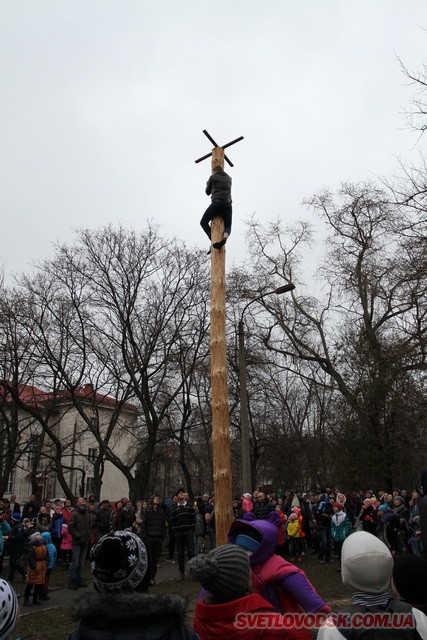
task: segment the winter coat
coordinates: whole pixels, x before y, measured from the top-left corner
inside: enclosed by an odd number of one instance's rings
[[[270,522],[263,520],[246,521],[242,520],[236,520],[232,523],[228,536],[228,542],[236,544],[236,537],[241,534],[254,537],[254,529],[257,533],[256,539],[260,541],[260,546],[250,557],[253,590],[259,593],[279,611],[299,611],[303,609],[307,612],[313,612],[320,611],[329,612],[330,608],[325,603],[308,580],[304,572],[299,568],[274,553],[277,545],[277,527]]]
[[[274,505],[266,500],[262,502],[256,501],[253,507],[253,512],[256,518],[261,520],[266,520],[270,512],[275,511],[275,505]]]
[[[241,639],[254,640],[268,640],[282,638],[286,640],[310,640],[311,634],[306,630],[288,630],[279,626],[275,629],[255,628],[244,628],[244,617],[242,616],[241,624],[243,628],[239,628],[239,614],[246,613],[253,614],[257,613],[262,614],[274,613],[274,607],[259,594],[253,593],[230,602],[218,604],[207,604],[201,600],[197,602],[194,620],[194,628],[201,640],[237,640]]]
[[[97,533],[98,539],[104,535],[111,532],[113,528],[114,513],[110,506],[108,509],[102,508],[97,509],[94,525]]]
[[[55,546],[52,542],[51,536],[49,532],[42,532],[42,539],[48,550],[49,557],[47,567],[47,569],[52,569],[56,566],[57,558],[57,551]]]
[[[60,548],[62,550],[71,550],[72,548],[72,537],[68,530],[68,526],[65,524],[63,524],[61,530],[62,538]]]
[[[24,527],[22,523],[16,523],[12,528],[9,534],[8,543],[9,541],[9,552],[12,553],[21,554],[24,552],[25,548],[26,539]]]
[[[73,543],[72,541],[73,546],[84,546],[89,543],[90,523],[90,517],[87,509],[78,507],[75,511],[73,511],[68,522],[68,530],[72,537]]]
[[[331,525],[331,534],[334,541],[338,542],[342,542],[350,535],[351,529],[351,523],[350,519],[344,511],[343,509],[332,516]]]
[[[298,519],[293,519],[295,520],[288,520],[287,527],[287,536],[293,539],[301,537],[300,536],[300,527]]]
[[[147,640],[197,640],[196,633],[185,624],[186,612],[186,602],[182,596],[171,594],[160,595],[134,592],[128,593],[119,592],[115,593],[93,593],[85,594],[76,600],[72,606],[72,618],[80,623],[78,629],[68,636],[66,640]]]
[[[28,556],[28,576],[27,583],[34,585],[41,585],[45,584],[48,559],[48,550],[39,537],[38,539],[30,541]]]
[[[52,521],[50,529],[50,532],[52,536],[52,538],[60,539],[62,534],[61,535],[62,526],[65,522],[65,520],[64,516],[62,512],[58,513],[54,513],[52,517]]]
[[[147,508],[141,527],[141,534],[143,538],[153,537],[164,538],[166,533],[166,519],[164,510],[159,506],[156,510],[151,507]]]
[[[49,531],[51,524],[51,517],[49,513],[43,514],[39,513],[36,520],[36,528],[40,533],[45,531]]]

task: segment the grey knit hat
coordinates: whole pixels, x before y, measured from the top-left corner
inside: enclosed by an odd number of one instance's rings
[[[249,584],[250,566],[248,556],[244,549],[234,544],[225,544],[214,549],[207,554],[197,556],[190,560],[188,564],[188,571],[193,578],[200,582],[203,587],[213,595],[218,602],[228,602],[242,597],[249,591]]]

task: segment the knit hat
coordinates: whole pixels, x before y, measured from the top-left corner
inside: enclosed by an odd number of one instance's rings
[[[378,507],[378,512],[387,512],[391,510],[387,504],[383,504]]]
[[[343,504],[337,501],[333,503],[333,508],[336,508],[340,510],[343,510]]]
[[[364,531],[359,531],[352,534],[345,540],[342,548],[341,573],[344,585],[356,591],[364,592],[372,594],[386,592],[389,586],[393,567],[393,559],[389,550],[385,544],[374,535]]]
[[[18,608],[18,603],[16,593],[10,584],[4,580],[0,578],[0,640],[6,640],[10,635],[14,629],[16,624]]]
[[[205,555],[199,555],[190,560],[187,565],[190,575],[195,579],[200,582],[202,586],[212,594],[217,602],[228,602],[242,597],[249,591],[249,584],[250,568],[249,559],[243,548],[234,544],[226,544],[217,547]]]
[[[398,556],[395,560],[393,570],[393,583],[400,597],[413,606],[418,608],[427,606],[427,560],[422,557],[409,553]]]
[[[149,576],[145,581],[148,565],[148,558],[146,548],[142,541],[136,534],[126,531],[118,531],[104,535],[91,551],[90,558],[95,588],[100,592],[123,591],[141,591],[147,588],[149,583]]]
[[[14,522],[20,522],[21,520],[21,514],[18,512],[16,512],[11,515],[11,520]]]

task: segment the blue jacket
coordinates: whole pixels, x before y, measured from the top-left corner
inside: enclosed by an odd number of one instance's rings
[[[52,542],[51,535],[49,532],[44,532],[40,535],[42,535],[42,539],[48,550],[48,555],[49,553],[48,560],[47,569],[52,569],[56,566],[57,558],[57,552],[56,548]]]

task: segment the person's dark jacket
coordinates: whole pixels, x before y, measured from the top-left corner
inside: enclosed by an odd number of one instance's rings
[[[182,596],[175,594],[152,594],[135,592],[129,593],[94,593],[86,594],[77,599],[72,606],[72,618],[79,623],[78,629],[68,636],[67,640],[196,640],[198,637],[194,631],[185,624],[186,614],[186,602]]]
[[[38,514],[39,508],[39,506],[37,502],[33,501],[29,501],[23,506],[22,517],[23,519],[29,517],[34,517]],[[32,507],[32,513],[30,509],[30,507]]]
[[[97,509],[95,519],[94,526],[99,538],[113,530],[114,513],[110,506],[108,509],[100,508]]]
[[[270,501],[264,500],[263,502],[257,501],[254,503],[254,507],[253,512],[256,518],[259,519],[266,520],[271,512],[275,511],[275,507]]]
[[[211,195],[212,200],[219,199],[231,202],[231,190],[232,180],[230,176],[224,171],[220,171],[210,176],[206,186],[206,190],[205,191],[207,195]]]
[[[165,537],[166,529],[166,519],[164,510],[159,506],[156,510],[150,507],[146,510],[141,527],[141,533],[143,538],[152,537],[158,537],[163,539]]]
[[[116,530],[122,531],[126,529],[131,529],[133,523],[135,519],[135,515],[132,509],[129,510],[124,507],[120,512],[117,522]]]
[[[83,546],[89,543],[90,525],[90,517],[86,507],[77,507],[71,514],[68,524],[68,531],[72,537],[72,542],[73,546]]]
[[[25,551],[26,539],[25,531],[24,527],[22,523],[17,523],[12,526],[12,528],[8,538],[9,548],[9,553],[12,554],[12,553],[21,554]]]
[[[174,534],[183,533],[194,533],[196,524],[196,513],[194,508],[190,502],[188,502],[184,505],[175,505],[172,511],[170,523]]]

